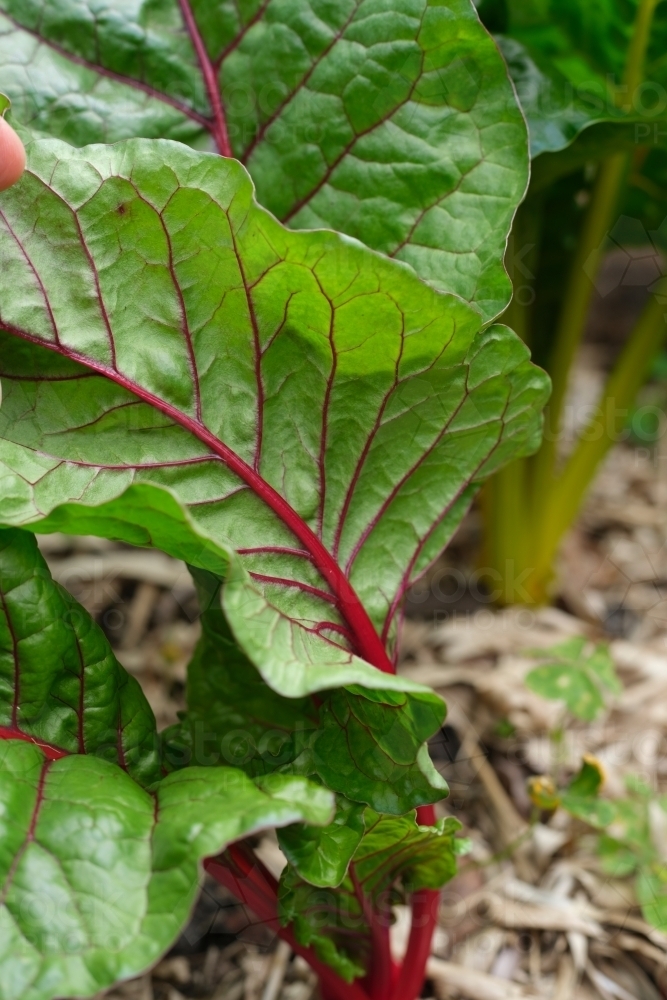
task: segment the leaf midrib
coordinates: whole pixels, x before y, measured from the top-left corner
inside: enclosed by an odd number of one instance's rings
[[[0,16],[4,17],[18,31],[22,31],[34,38],[39,44],[51,49],[63,58],[83,68],[131,88],[140,90],[156,100],[166,103],[210,132],[211,128],[211,121],[189,105],[153,87],[134,77],[129,77],[108,68],[100,64],[91,62],[65,48],[52,40],[23,24],[3,9],[0,9]]]
[[[40,810],[44,801],[46,777],[53,762],[52,759],[47,758],[42,765],[36,791],[36,795],[29,826],[24,839],[19,849],[13,859],[0,892],[0,908],[5,906],[8,894],[21,861],[30,844],[34,841],[36,828]]]
[[[159,411],[198,439],[235,474],[276,514],[307,550],[314,564],[334,594],[338,610],[347,622],[354,637],[358,654],[381,671],[393,674],[395,671],[382,642],[358,596],[344,572],[321,541],[284,498],[250,466],[201,423],[155,395],[115,369],[60,344],[51,343],[13,325],[1,324],[7,332],[77,363],[127,390],[144,403]]]
[[[228,157],[233,156],[228,130],[225,111],[223,105],[217,70],[209,56],[189,0],[178,0],[185,27],[189,36],[195,51],[213,115],[213,125],[209,127],[221,155]]]
[[[25,733],[17,728],[6,726],[0,726],[0,740],[4,741],[11,740],[18,740],[29,743],[35,746],[43,752],[48,761],[54,761],[71,755],[70,751],[65,750],[38,738]]]

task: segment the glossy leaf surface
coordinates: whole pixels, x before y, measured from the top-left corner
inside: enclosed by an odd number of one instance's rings
[[[373,691],[358,688],[332,692],[320,714],[320,729],[312,742],[313,768],[329,788],[356,801],[365,802],[381,813],[400,814],[412,807],[436,802],[447,794],[447,786],[431,762],[425,741],[440,729],[444,721],[444,704],[431,692],[409,696],[403,692]]]
[[[292,923],[298,940],[313,947],[320,958],[334,967],[342,977],[349,981],[366,973],[371,947],[371,930],[365,920],[366,908],[372,905],[381,920],[388,921],[391,905],[422,888],[438,889],[456,873],[456,833],[460,828],[458,821],[451,818],[440,820],[435,827],[419,827],[412,815],[400,817],[382,817],[368,811],[366,815],[367,831],[353,858],[349,872],[339,888],[323,888],[311,885],[299,877],[291,866],[285,869],[280,884],[281,920]]]
[[[224,603],[235,636],[272,688],[289,697],[347,684],[406,691],[409,682],[381,676],[361,659],[382,667],[404,591],[442,549],[469,503],[477,481],[511,457],[536,448],[547,379],[529,363],[525,347],[504,327],[479,332],[479,316],[460,300],[426,288],[409,270],[329,233],[292,234],[253,203],[251,186],[241,165],[174,145],[137,141],[79,151],[52,141],[33,144],[27,177],[0,198],[0,260],[7,279],[0,290],[0,367],[4,396],[0,419],[6,521],[132,537],[141,505],[130,491],[127,521],[123,494],[130,488],[147,490],[155,516],[139,533],[182,558],[181,534],[172,545],[159,513],[170,504],[154,487],[166,488],[186,511],[179,528],[204,555],[188,561],[210,569],[211,551],[240,553],[227,574]]]
[[[235,765],[253,777],[276,771],[312,777],[349,799],[395,815],[439,800],[447,794],[447,786],[430,762],[425,742],[444,724],[445,704],[434,692],[369,691],[359,687],[321,693],[317,700],[310,698],[285,698],[271,689],[235,642],[220,606],[219,583],[214,578],[195,570],[202,608],[202,634],[188,669],[187,712],[183,722],[165,735],[167,762],[175,768],[190,765]],[[312,832],[307,831],[303,851],[313,851]],[[345,842],[348,834],[331,829],[330,835]],[[325,869],[329,863],[324,855],[317,860]],[[340,881],[346,868],[333,881]],[[299,850],[295,833],[294,850]],[[324,841],[330,833],[321,832]]]
[[[511,290],[501,261],[512,218],[527,184],[527,135],[501,56],[479,22],[470,0],[404,0],[388,5],[372,0],[256,0],[240,6],[229,0],[214,5],[186,0],[132,3],[100,9],[92,0],[73,5],[51,0],[42,3],[2,0],[0,7],[0,85],[15,102],[16,119],[31,128],[78,145],[136,137],[168,138],[238,156],[250,169],[261,203],[294,228],[328,227],[350,234],[373,248],[408,262],[426,279],[477,304],[487,320],[501,313]]]
[[[336,887],[343,881],[351,861],[363,837],[365,830],[364,814],[365,807],[338,795],[336,813],[333,822],[325,827],[316,827],[297,824],[285,828],[279,832],[279,843],[289,863],[297,875],[313,886]]]
[[[0,739],[19,737],[49,745],[51,754],[92,754],[123,767],[137,781],[146,786],[161,777],[154,716],[139,685],[117,661],[104,634],[85,610],[60,586],[54,582],[32,535],[20,530],[0,529]]]
[[[306,819],[325,824],[331,815],[331,801],[327,793],[298,779],[270,776],[258,787],[237,769],[189,769],[164,779],[153,797],[116,766],[94,757],[75,755],[50,762],[38,747],[19,740],[0,741],[0,881],[3,887],[0,902],[1,1000],[50,1000],[55,997],[87,997],[119,979],[135,975],[155,961],[173,941],[186,920],[198,892],[200,862],[232,841],[265,827]]]
[[[239,767],[252,776],[269,773],[292,764],[305,748],[318,724],[318,709],[312,698],[284,698],[268,686],[256,668],[236,643],[220,604],[220,581],[208,574],[193,570],[198,587],[202,633],[188,667],[186,692],[187,712],[183,721],[166,734],[168,763],[175,767],[193,764],[210,766],[227,765]]]
[[[235,840],[263,827],[328,822],[333,815],[334,797],[320,786],[293,775],[266,775],[254,782],[237,768],[190,768],[163,779],[154,717],[138,684],[119,664],[102,632],[82,606],[54,582],[31,534],[17,529],[0,529],[0,969],[1,1000],[45,1000],[65,996],[89,996],[121,978],[139,973],[170,945],[187,919],[198,890],[201,860]]]

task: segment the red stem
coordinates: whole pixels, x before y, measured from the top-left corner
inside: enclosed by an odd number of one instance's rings
[[[406,954],[394,989],[390,996],[390,1000],[416,1000],[420,995],[424,983],[426,966],[431,950],[433,935],[437,924],[440,893],[436,890],[422,890],[413,894],[411,903],[412,917],[411,931]],[[436,821],[434,806],[424,806],[417,809],[417,820],[422,825],[433,825]]]
[[[371,1000],[388,1000],[394,978],[394,965],[391,953],[390,944],[389,923],[385,916],[376,910],[372,902],[365,894],[362,886],[357,877],[354,865],[350,865],[350,872],[356,895],[370,929],[372,945],[370,968],[366,981]]]
[[[232,157],[233,154],[229,138],[225,114],[222,103],[217,73],[198,28],[189,0],[179,0],[183,18],[197,55],[213,114],[212,132],[219,151],[224,157]]]
[[[320,961],[311,949],[304,947],[297,942],[290,928],[281,926],[277,911],[277,881],[247,846],[241,842],[231,846],[221,858],[208,859],[205,863],[206,871],[250,908],[266,925],[288,943],[294,952],[304,958],[318,976],[327,1000],[369,1000],[368,995],[357,982],[347,984],[331,968]]]
[[[32,743],[42,751],[47,760],[54,761],[69,755],[69,751],[64,750],[54,745],[48,743],[36,737],[31,736],[14,727],[0,726],[0,740],[20,740]]]
[[[128,390],[143,402],[154,408],[191,433],[257,494],[291,531],[309,553],[313,562],[335,595],[337,608],[346,620],[356,641],[356,652],[381,671],[394,674],[395,669],[371,620],[344,572],[322,542],[285,499],[249,465],[202,423],[150,392],[116,369],[60,344],[50,342],[7,324],[2,325],[6,331],[56,353],[80,364]]]

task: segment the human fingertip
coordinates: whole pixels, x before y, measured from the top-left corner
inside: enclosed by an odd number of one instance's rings
[[[19,180],[25,170],[26,160],[25,150],[20,138],[4,118],[0,117],[0,191],[7,189]]]

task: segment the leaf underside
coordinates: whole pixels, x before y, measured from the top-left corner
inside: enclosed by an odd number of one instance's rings
[[[547,378],[529,363],[527,349],[504,327],[479,331],[479,315],[464,302],[425,287],[409,270],[330,233],[292,234],[255,204],[247,175],[239,164],[170,143],[134,142],[79,151],[50,140],[29,146],[29,171],[20,183],[0,198],[0,328],[0,374],[4,386],[0,426],[4,521],[48,530],[89,531],[161,548],[207,570],[230,559],[223,602],[236,638],[273,689],[289,697],[347,684],[406,690],[407,682],[381,676],[355,655],[379,666],[392,637],[404,592],[442,550],[470,501],[477,482],[511,457],[533,451],[540,438],[539,410],[547,394]]]
[[[528,177],[526,130],[502,59],[469,0],[399,0],[388,6],[375,0],[253,0],[240,6],[230,0],[213,5],[197,0],[162,0],[100,9],[90,0],[74,5],[53,1],[0,0],[0,86],[14,101],[16,119],[35,131],[81,146],[136,137],[173,139],[237,156],[249,168],[261,203],[293,228],[327,227],[352,235],[373,248],[409,263],[422,277],[477,304],[486,321],[500,315],[512,291],[501,261],[513,215],[524,193]]]

